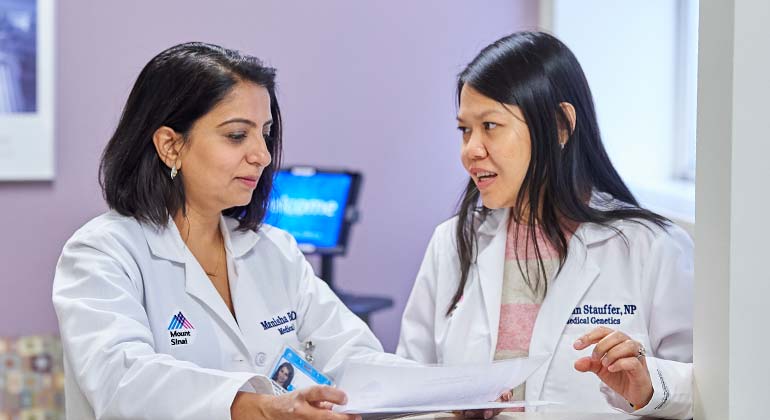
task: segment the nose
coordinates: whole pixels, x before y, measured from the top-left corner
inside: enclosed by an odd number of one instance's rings
[[[477,129],[470,133],[470,137],[465,145],[463,152],[469,160],[478,160],[486,158],[488,155],[486,148],[482,140],[482,135]]]
[[[248,163],[260,166],[261,167],[266,167],[270,165],[272,158],[265,138],[261,134],[254,143],[253,147],[250,147],[246,157]]]

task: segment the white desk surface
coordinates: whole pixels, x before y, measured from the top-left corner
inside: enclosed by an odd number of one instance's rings
[[[561,412],[539,413],[513,413],[503,412],[493,419],[496,420],[588,420],[631,420],[650,419],[648,418],[641,418],[637,416],[632,416],[620,413],[606,413],[602,414],[596,413],[567,413]],[[442,414],[419,415],[403,418],[410,420],[455,420],[462,419],[462,417],[454,416],[450,413],[444,413]]]

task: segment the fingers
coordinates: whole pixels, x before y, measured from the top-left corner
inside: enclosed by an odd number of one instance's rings
[[[495,410],[468,410],[462,412],[463,417],[467,419],[489,419],[500,413],[495,413]]]
[[[495,417],[500,414],[503,410],[504,409],[494,409],[492,410],[485,410],[485,417],[483,418],[487,419]],[[487,414],[489,414],[489,417],[486,417]]]
[[[615,331],[611,329],[606,327],[598,327],[591,331],[587,334],[577,339],[573,345],[576,350],[582,350],[593,344],[598,342],[608,335]]]
[[[314,386],[300,391],[303,395],[306,401],[313,403],[329,402],[330,404],[343,405],[347,403],[347,397],[343,391],[329,386]]]
[[[311,403],[299,412],[294,413],[293,418],[319,419],[322,420],[361,420],[361,416],[350,414],[336,413],[328,409],[321,409],[316,407],[314,403]]]
[[[629,340],[628,336],[620,331],[616,331],[606,327],[598,327],[587,334],[579,338],[573,345],[575,349],[580,350],[584,349],[593,344],[596,344],[593,350],[591,357],[594,361],[602,360],[611,349],[620,344]]]
[[[346,414],[336,413],[330,412],[332,411],[326,411],[332,416],[328,417],[328,420],[362,420],[362,417],[359,415]]]
[[[322,415],[318,415],[314,413],[310,413],[307,417],[312,419],[333,420],[361,420],[361,416],[357,415],[337,413],[330,411],[324,411]]]
[[[602,367],[601,361],[595,361],[588,357],[584,357],[575,361],[574,365],[575,369],[581,372],[592,372],[598,374]]]
[[[498,398],[498,401],[503,402],[509,402],[513,398],[513,394],[511,390],[503,392]]]
[[[613,348],[626,342],[631,341],[627,335],[619,331],[613,331],[600,340],[595,346],[591,355],[592,360],[597,361],[603,360]]]
[[[635,357],[638,353],[641,345],[637,342],[629,338],[625,333],[605,327],[598,327],[576,340],[573,347],[578,350],[582,350],[593,344],[595,344],[590,358],[584,358],[578,359],[575,363],[575,369],[584,372],[592,371],[597,374],[603,365],[605,367],[609,366],[619,359],[627,357]]]
[[[635,340],[628,339],[620,343],[609,349],[601,360],[602,366],[609,367],[619,359],[628,358],[633,358],[637,360],[639,366],[642,366],[642,362],[635,357],[639,354],[640,345]],[[614,370],[607,369],[612,372]]]
[[[622,358],[607,366],[607,370],[612,373],[624,371],[629,372],[635,374],[643,371],[643,372],[647,373],[647,370],[639,359],[635,357],[626,357]]]
[[[317,402],[319,401],[312,401],[314,402],[309,402],[313,407],[321,409],[330,410],[332,409],[334,404],[331,403],[327,401],[323,401]]]

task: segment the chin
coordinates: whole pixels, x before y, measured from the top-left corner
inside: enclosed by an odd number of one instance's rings
[[[509,206],[497,204],[498,205],[489,205],[482,203],[484,206],[485,207],[491,210],[495,210],[502,209],[510,207]]]
[[[230,207],[240,207],[248,205],[251,201],[252,200],[252,196],[250,193],[248,196],[238,197],[233,197],[235,198],[229,202],[231,203]]]
[[[483,206],[489,209],[495,210],[497,209],[501,209],[509,206],[507,206],[499,202],[491,200],[482,200],[482,202]]]

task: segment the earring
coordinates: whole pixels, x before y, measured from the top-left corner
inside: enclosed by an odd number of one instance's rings
[[[170,176],[171,180],[174,180],[178,173],[178,172],[175,162],[172,167],[170,172]]]
[[[560,147],[562,151],[563,150],[565,146],[565,143],[560,143]]]

